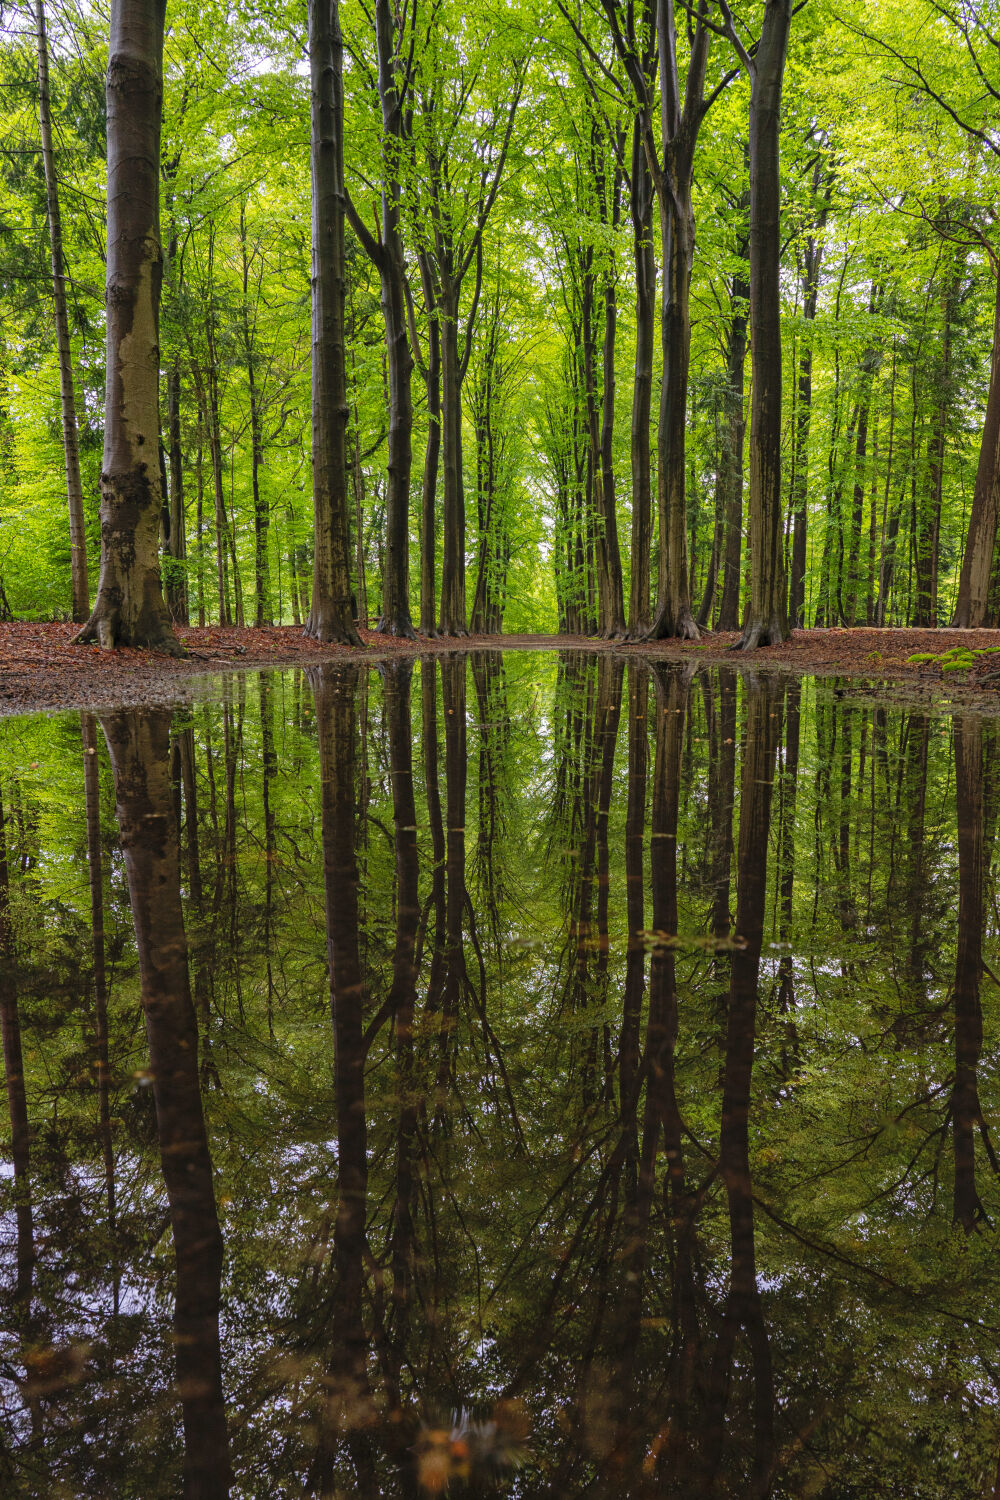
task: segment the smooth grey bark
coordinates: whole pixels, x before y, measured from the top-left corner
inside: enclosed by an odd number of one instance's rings
[[[401,96],[410,81],[408,66],[403,63],[405,17],[399,17],[389,0],[375,0],[378,91],[382,115],[381,226],[378,238],[369,230],[345,195],[345,205],[351,226],[379,274],[385,334],[389,396],[388,471],[386,495],[385,547],[381,614],[376,627],[378,632],[414,638],[409,601],[409,496],[412,461],[412,353],[408,338],[405,258],[400,224],[403,193],[399,172],[408,130]]]
[[[699,633],[691,610],[686,517],[686,475],[685,452],[690,346],[690,286],[695,230],[692,196],[694,157],[699,129],[706,113],[705,80],[710,41],[706,0],[700,0],[690,22],[690,50],[685,81],[681,87],[673,0],[655,0],[655,28],[661,85],[658,134],[654,127],[654,104],[651,83],[629,38],[622,30],[619,9],[611,0],[601,0],[616,50],[631,85],[642,130],[643,147],[659,204],[663,277],[661,304],[661,345],[662,367],[657,446],[657,500],[659,527],[658,602],[649,635],[654,638],[675,637],[695,639]]]
[[[309,0],[309,39],[311,90],[312,222],[312,429],[314,525],[314,567],[311,609],[304,633],[319,640],[361,645],[353,617],[349,562],[348,487],[346,435],[349,415],[344,338],[344,228],[345,200],[343,170],[343,47],[338,0]]]
[[[630,636],[642,636],[650,626],[650,586],[652,514],[650,422],[655,336],[656,264],[653,237],[654,190],[643,145],[641,122],[636,118],[633,135],[630,205],[634,240],[636,343],[631,428],[632,521],[630,590],[628,625]]]
[[[752,373],[750,457],[749,532],[751,573],[749,602],[740,645],[744,649],[779,643],[789,636],[783,553],[781,488],[781,440],[782,384],[780,313],[780,183],[779,160],[780,110],[793,0],[767,0],[759,44],[752,60],[738,40],[727,5],[722,4],[730,37],[751,79],[749,135],[750,149],[750,302]]]
[[[180,362],[175,360],[167,376],[169,468],[170,473],[169,502],[166,511],[168,521],[166,549],[174,565],[167,574],[167,598],[172,617],[177,624],[187,625],[189,620],[186,563],[187,555],[180,408]]]
[[[50,243],[53,299],[60,378],[61,415],[69,517],[73,608],[73,619],[79,623],[86,622],[90,609],[86,544],[72,353],[69,331],[60,205],[52,135],[48,51],[43,0],[35,0],[37,47],[38,105]]]
[[[740,611],[743,579],[742,556],[744,501],[744,456],[745,426],[744,395],[747,336],[749,285],[745,270],[733,274],[731,286],[731,311],[727,348],[727,382],[725,428],[720,459],[720,481],[723,492],[724,517],[723,582],[717,621],[717,629],[734,630],[740,629]],[[749,259],[749,241],[745,238],[738,250],[741,260]]]
[[[76,639],[106,647],[143,646],[175,655],[184,653],[173,632],[163,594],[158,551],[162,499],[159,460],[159,310],[163,260],[159,225],[160,151],[165,0],[112,0],[109,59],[106,82],[108,162],[108,227],[106,283],[107,341],[104,451],[101,481],[101,573],[94,610]]]
[[[997,278],[989,391],[973,498],[964,550],[953,625],[960,628],[980,627],[991,623],[989,607],[990,585],[1000,511],[1000,267],[994,267]]]

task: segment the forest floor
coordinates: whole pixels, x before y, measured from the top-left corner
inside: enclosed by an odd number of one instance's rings
[[[924,697],[955,699],[1000,708],[1000,630],[902,629],[848,628],[794,631],[790,642],[746,655],[736,649],[737,633],[705,633],[699,641],[625,643],[556,635],[470,636],[461,640],[406,641],[363,630],[364,653],[345,647],[323,645],[305,637],[299,627],[179,629],[177,633],[190,654],[177,660],[141,650],[108,651],[73,644],[73,624],[15,622],[0,624],[0,714],[74,708],[107,709],[134,704],[174,703],[191,696],[186,685],[195,677],[240,668],[315,666],[327,661],[362,658],[374,662],[395,655],[484,648],[607,651],[650,658],[784,670],[854,680],[869,691],[891,686]],[[912,663],[908,658],[917,653],[940,654],[955,646],[998,652],[979,657],[971,670],[943,672],[939,662]]]

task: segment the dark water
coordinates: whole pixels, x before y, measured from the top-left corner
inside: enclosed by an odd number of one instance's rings
[[[997,1494],[1000,1382],[996,853],[1000,747],[996,722],[854,699],[834,686],[569,657],[485,654],[387,668],[233,678],[222,701],[183,710],[12,720],[0,725],[0,993],[7,1099],[0,1190],[0,1494],[19,1497],[408,1496],[442,1493],[617,1497],[977,1497]]]

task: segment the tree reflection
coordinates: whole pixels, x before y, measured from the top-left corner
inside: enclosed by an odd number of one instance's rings
[[[41,750],[37,785],[11,750],[1,762],[0,975],[10,1142],[5,1240],[11,1296],[0,1375],[0,1423],[23,1493],[153,1493],[180,1443],[163,1397],[181,1396],[187,1494],[227,1492],[219,1302],[236,1490],[411,1497],[450,1492],[720,1500],[753,1497],[988,1493],[995,1476],[995,1236],[1000,1197],[991,1141],[998,1104],[994,1005],[996,764],[994,731],[970,710],[947,720],[855,702],[837,685],[790,682],[606,653],[547,658],[446,655],[322,667],[307,681],[274,675],[175,718],[139,710],[105,718],[111,775],[85,719],[82,778],[76,727]],[[160,1309],[175,1320],[176,1378],[170,1391],[158,1365]],[[227,1220],[224,1263],[199,1073]],[[79,805],[47,791],[68,753]],[[100,810],[113,780],[123,858]],[[133,1033],[141,995],[149,1057]]]
[[[197,1023],[189,985],[187,944],[181,907],[178,830],[169,777],[169,711],[129,711],[101,717],[114,777],[117,814],[139,961],[141,991],[162,1174],[168,1201],[176,1264],[174,1324],[177,1392],[181,1400],[184,1429],[184,1494],[191,1500],[214,1500],[229,1493],[229,1455],[221,1377],[219,1314],[223,1250],[199,1083]]]

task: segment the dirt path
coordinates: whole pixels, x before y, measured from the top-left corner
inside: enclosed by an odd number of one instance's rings
[[[843,629],[796,631],[785,645],[757,650],[751,658],[734,649],[737,636],[732,633],[707,634],[698,642],[613,643],[562,636],[471,636],[460,641],[403,641],[364,631],[364,653],[344,647],[324,646],[305,638],[298,627],[181,629],[177,632],[190,654],[180,661],[137,650],[109,651],[73,645],[73,624],[0,623],[0,714],[83,707],[98,709],[131,703],[175,702],[189,697],[194,678],[236,668],[304,666],[348,658],[376,661],[392,655],[476,649],[543,649],[610,650],[653,658],[788,670],[855,679],[874,689],[893,683],[925,696],[1000,706],[1000,655],[982,657],[973,671],[943,674],[938,665],[909,663],[914,652],[942,652],[954,644],[975,648],[1000,647],[1000,630]]]

